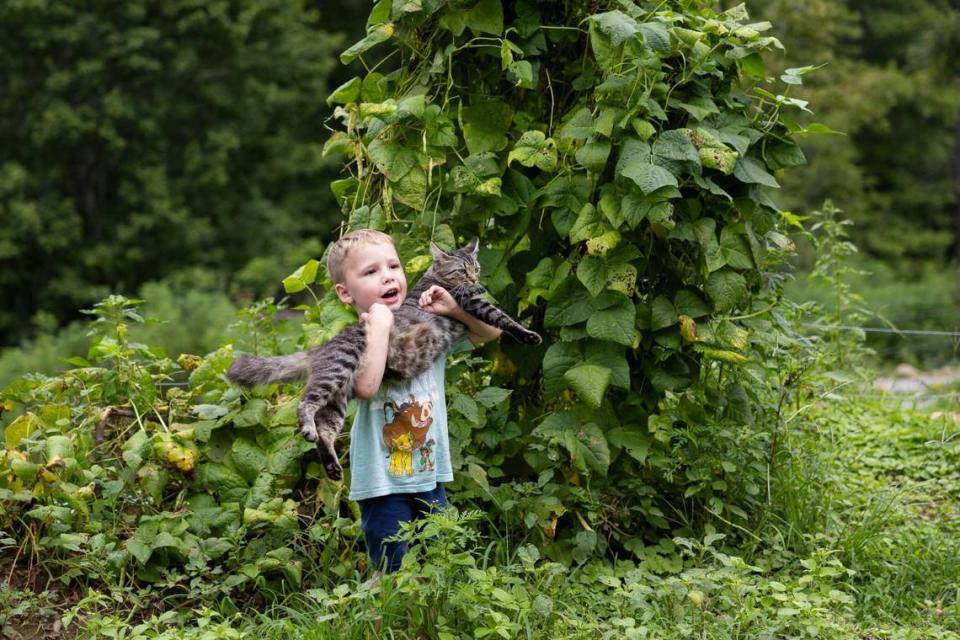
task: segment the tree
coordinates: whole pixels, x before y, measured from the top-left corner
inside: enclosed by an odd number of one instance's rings
[[[952,57],[945,52],[954,50],[960,11],[941,0],[914,0],[910,2],[870,2],[827,0],[799,3],[774,0],[755,3],[760,14],[775,20],[775,32],[792,43],[786,56],[767,56],[773,71],[810,63],[823,65],[796,94],[815,104],[816,116],[805,115],[801,123],[815,119],[846,135],[804,139],[802,146],[812,162],[784,180],[784,205],[799,211],[812,211],[829,197],[856,222],[852,236],[868,253],[890,262],[901,271],[914,274],[927,265],[941,265],[960,248],[960,226],[956,223],[960,202],[956,187],[957,123],[960,119],[960,85]]]
[[[322,119],[327,113],[323,100],[339,40],[321,30],[318,12],[280,0],[222,0],[210,3],[133,1],[116,4],[4,3],[0,10],[0,201],[0,286],[5,304],[0,312],[0,334],[7,345],[27,332],[26,320],[42,309],[63,320],[109,291],[132,291],[143,282],[198,265],[225,276],[255,256],[269,254],[331,225],[332,202],[323,180],[331,166],[321,158]]]

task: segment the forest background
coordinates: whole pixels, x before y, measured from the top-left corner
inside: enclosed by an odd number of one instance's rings
[[[325,98],[357,69],[337,62],[337,53],[361,37],[368,7],[363,3],[321,2],[299,6],[281,2],[240,2],[241,20],[226,20],[227,3],[190,25],[172,19],[180,2],[160,9],[138,0],[106,12],[53,4],[41,8],[7,2],[0,10],[0,266],[0,386],[29,371],[59,371],[67,357],[86,352],[82,311],[112,292],[145,298],[145,316],[161,321],[144,329],[151,342],[175,356],[180,352],[205,353],[221,342],[238,309],[268,296],[283,297],[282,278],[310,257],[319,257],[343,220],[328,184],[341,176],[339,159],[322,157],[332,108]],[[898,2],[760,0],[749,4],[752,18],[773,22],[773,34],[787,44],[786,53],[766,59],[768,72],[807,65],[820,65],[795,92],[817,113],[804,115],[840,133],[802,138],[807,164],[782,177],[781,206],[802,216],[829,199],[854,223],[849,233],[860,249],[858,289],[872,326],[955,331],[960,311],[957,261],[960,256],[960,76],[955,51],[960,50],[960,13],[944,0]],[[942,340],[902,340],[894,333],[871,343],[886,359],[928,362],[948,360],[956,346]],[[799,298],[819,295],[801,282],[790,289]],[[801,245],[800,269],[813,263],[810,250]]]

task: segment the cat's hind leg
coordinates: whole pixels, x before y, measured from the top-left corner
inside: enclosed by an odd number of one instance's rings
[[[339,461],[339,457],[335,449],[335,442],[342,429],[344,421],[347,399],[346,394],[339,394],[332,399],[330,403],[318,409],[313,416],[315,425],[317,449],[328,478],[336,481],[342,479],[343,471]]]

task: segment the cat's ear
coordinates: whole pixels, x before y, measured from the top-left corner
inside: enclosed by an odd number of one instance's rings
[[[474,237],[466,246],[465,244],[464,250],[469,253],[472,257],[476,258],[478,251],[478,245],[479,241],[477,237]]]
[[[432,242],[430,246],[431,253],[433,256],[434,260],[437,260],[445,258],[449,258],[449,253]]]

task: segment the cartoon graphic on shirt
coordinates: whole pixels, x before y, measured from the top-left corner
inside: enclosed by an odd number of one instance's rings
[[[394,476],[409,475],[413,475],[412,448],[412,435],[409,433],[405,433],[393,439],[390,457],[389,473]]]
[[[431,438],[419,449],[420,455],[420,466],[419,470],[422,472],[433,471],[435,468],[434,460],[431,458],[433,446],[436,444],[435,440]]]
[[[384,402],[384,409],[389,408],[393,414],[392,419],[383,426],[383,441],[390,454],[389,473],[394,476],[413,475],[413,449],[419,450],[421,455],[421,471],[425,466],[424,459],[429,463],[429,468],[433,469],[433,462],[429,457],[434,442],[431,438],[428,445],[426,438],[433,420],[431,416],[433,403],[429,398],[422,406],[412,394],[410,400],[399,404],[392,401]],[[427,448],[427,454],[424,458],[424,448]]]

